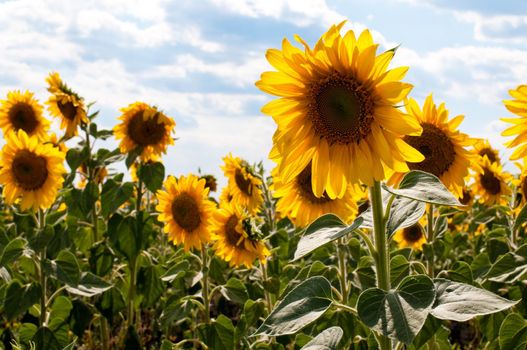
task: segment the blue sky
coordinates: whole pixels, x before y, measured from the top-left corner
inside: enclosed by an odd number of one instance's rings
[[[272,164],[266,160],[275,126],[271,119],[259,113],[261,106],[271,98],[253,86],[263,71],[271,69],[265,59],[266,48],[280,47],[282,39],[298,34],[311,44],[331,25],[347,18],[346,29],[361,30],[366,27],[372,30],[375,39],[386,49],[401,44],[392,66],[409,65],[410,70],[406,80],[416,85],[411,95],[420,102],[431,92],[437,101],[445,101],[453,116],[463,114],[467,117],[460,128],[473,136],[489,138],[505,157],[509,154],[501,145],[505,140],[498,135],[505,125],[497,119],[509,115],[501,101],[508,98],[507,90],[527,81],[527,2],[479,0],[466,1],[416,0],[208,0],[204,1],[122,0],[57,1],[53,0],[0,1],[0,96],[5,96],[10,89],[31,89],[43,101],[47,99],[45,77],[51,71],[59,71],[65,81],[89,101],[97,101],[96,108],[101,110],[100,124],[108,128],[114,126],[121,107],[138,100],[157,105],[176,120],[176,142],[163,159],[169,173],[177,175],[201,170],[221,176],[221,158],[229,152],[253,162],[264,160],[268,169]],[[117,143],[112,141],[106,146],[115,147]]]

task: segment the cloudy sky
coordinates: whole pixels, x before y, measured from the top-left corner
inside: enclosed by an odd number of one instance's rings
[[[454,0],[179,0],[92,0],[80,1],[56,0],[8,1],[0,0],[0,94],[2,99],[10,89],[31,89],[43,102],[47,97],[45,78],[50,71],[59,71],[65,81],[89,101],[96,101],[96,108],[101,110],[100,125],[109,128],[114,126],[121,107],[138,100],[157,105],[176,120],[176,143],[163,158],[169,173],[179,175],[200,169],[220,176],[221,158],[229,152],[253,162],[266,160],[275,126],[271,119],[261,114],[260,109],[270,98],[256,88],[254,83],[262,72],[270,68],[264,57],[266,49],[280,47],[282,39],[298,34],[311,44],[332,24],[348,19],[347,29],[370,28],[385,50],[401,44],[392,66],[409,65],[410,70],[406,80],[416,85],[411,95],[421,102],[431,91],[437,101],[445,101],[452,115],[464,114],[466,118],[460,129],[474,136],[485,137],[506,156],[499,133],[505,127],[497,118],[509,115],[501,101],[509,97],[507,90],[527,81],[527,2],[522,0],[495,1],[491,0],[458,1]]]

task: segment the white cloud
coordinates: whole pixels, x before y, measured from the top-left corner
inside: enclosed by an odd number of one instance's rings
[[[455,15],[459,20],[470,23],[474,25],[474,36],[477,41],[482,41],[511,44],[517,44],[524,45],[527,39],[527,16],[523,15],[483,15],[473,11],[454,11]]]

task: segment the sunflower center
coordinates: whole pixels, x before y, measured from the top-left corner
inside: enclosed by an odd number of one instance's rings
[[[527,176],[524,176],[521,182],[521,193],[524,199],[527,200]]]
[[[165,134],[165,123],[159,123],[159,117],[157,114],[155,117],[145,120],[144,120],[143,116],[144,112],[142,111],[134,115],[131,119],[128,126],[128,134],[131,139],[137,144],[141,146],[145,146],[157,144],[161,141]]]
[[[333,73],[324,79],[315,83],[310,87],[311,101],[309,105],[308,114],[317,135],[326,139],[330,144],[337,143],[341,144],[358,143],[370,133],[373,120],[373,111],[374,103],[372,95],[362,84],[352,77],[343,76],[337,73]]]
[[[228,243],[232,246],[237,246],[240,239],[241,235],[236,229],[236,227],[238,223],[238,219],[236,215],[232,215],[227,221],[225,227],[226,239]]]
[[[23,129],[27,134],[31,134],[37,127],[39,123],[35,112],[33,108],[29,104],[23,103],[18,103],[12,107],[9,112],[9,120],[16,130]]]
[[[20,150],[15,156],[12,163],[12,173],[16,183],[25,190],[31,191],[36,190],[42,187],[46,181],[47,177],[48,177],[47,162],[45,158],[37,155],[30,151],[26,150]]]
[[[454,162],[456,155],[454,145],[448,136],[440,129],[437,126],[427,123],[422,124],[423,130],[422,134],[419,136],[405,136],[404,140],[413,147],[420,151],[424,155],[425,159],[421,162],[417,163],[408,163],[409,168],[413,170],[419,170],[427,172],[439,177],[449,170],[450,167]]]
[[[65,118],[71,121],[75,119],[77,109],[76,108],[72,102],[69,102],[65,103],[58,103],[58,106],[61,113]]]
[[[403,236],[405,241],[407,242],[414,243],[418,241],[423,237],[424,233],[422,228],[419,224],[415,224],[411,226],[403,229]]]
[[[312,180],[311,163],[309,163],[307,167],[296,177],[297,186],[299,190],[299,194],[305,199],[312,203],[316,204],[320,204],[330,202],[331,200],[325,191],[322,197],[316,197],[312,189]]]
[[[237,186],[240,190],[240,191],[249,196],[253,195],[252,194],[252,183],[250,179],[245,177],[241,170],[240,169],[236,169],[234,178]]]
[[[194,198],[192,198],[188,193],[182,193],[173,200],[171,208],[172,215],[177,224],[186,231],[190,232],[198,228],[201,222],[201,218],[199,208]]]
[[[472,193],[466,189],[463,189],[462,194],[462,198],[460,198],[460,203],[464,205],[468,205],[472,199]]]
[[[479,175],[481,185],[486,191],[492,195],[496,195],[500,193],[501,189],[501,183],[499,179],[495,176],[493,172],[486,168],[484,168],[484,173]]]
[[[497,158],[495,153],[492,149],[488,148],[483,148],[477,153],[482,157],[487,156],[487,157],[491,163],[493,163],[497,161]]]

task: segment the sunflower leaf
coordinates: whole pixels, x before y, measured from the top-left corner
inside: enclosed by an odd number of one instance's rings
[[[299,350],[337,350],[340,342],[344,333],[340,327],[335,326],[328,328],[320,333],[308,343]]]
[[[165,168],[161,162],[154,162],[152,163],[146,163],[141,165],[138,169],[137,174],[139,178],[143,181],[147,189],[154,193],[161,188],[165,175]]]

